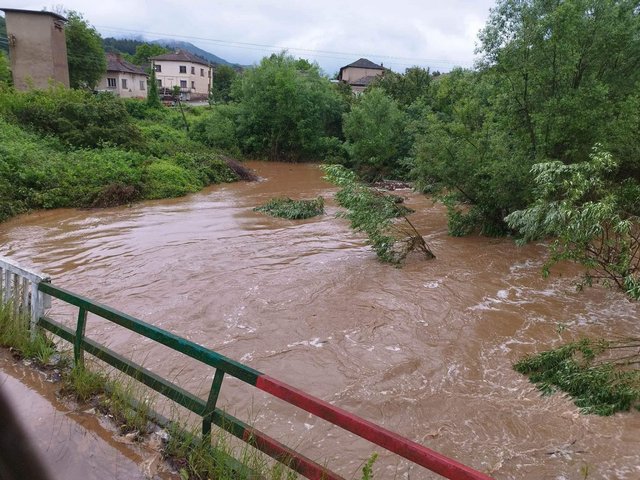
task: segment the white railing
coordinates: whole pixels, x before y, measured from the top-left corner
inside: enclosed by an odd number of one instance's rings
[[[40,317],[44,314],[44,310],[51,307],[51,297],[39,291],[38,286],[41,282],[49,282],[51,278],[41,273],[30,270],[22,267],[5,257],[0,256],[0,298],[2,303],[10,305],[16,315],[20,313],[30,316],[30,327],[32,334],[35,333],[35,327]]]

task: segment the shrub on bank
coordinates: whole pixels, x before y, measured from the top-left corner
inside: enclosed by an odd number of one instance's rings
[[[238,177],[217,154],[208,151],[176,153],[155,161],[147,155],[134,151],[127,151],[114,147],[105,147],[98,149],[88,149],[67,150],[58,139],[52,137],[44,138],[0,119],[0,221],[29,210],[46,208],[110,206],[129,203],[141,198],[159,198],[180,196],[198,190],[211,183],[235,181]],[[163,153],[159,148],[158,155]]]
[[[139,130],[134,124],[123,102],[108,93],[94,94],[81,90],[58,88],[52,88],[48,90],[33,90],[22,92],[6,89],[0,91],[0,113],[9,121],[16,123],[42,135],[51,135],[57,137],[67,146],[95,148],[105,144],[121,146],[127,148],[137,148],[142,140]]]
[[[202,115],[193,122],[189,134],[190,138],[202,144],[213,148],[225,150],[230,153],[234,153],[239,151],[236,127],[233,118],[235,111],[233,107],[226,105],[214,107],[214,109]]]
[[[168,198],[182,196],[195,191],[199,190],[202,186],[194,175],[182,167],[165,160],[161,160],[151,164],[146,168],[143,193],[145,198],[151,199]]]

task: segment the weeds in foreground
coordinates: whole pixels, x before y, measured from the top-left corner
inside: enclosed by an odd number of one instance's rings
[[[42,365],[46,365],[56,351],[55,346],[51,340],[40,330],[32,337],[28,328],[29,322],[29,317],[20,313],[14,314],[13,303],[0,304],[0,346],[8,347],[16,354],[21,357],[32,358]]]
[[[107,379],[105,375],[99,372],[92,371],[80,365],[76,365],[71,369],[63,373],[63,385],[60,393],[73,396],[77,400],[81,402],[86,402],[92,398],[104,393],[106,387]]]
[[[254,211],[265,213],[272,216],[294,220],[301,219],[305,219],[324,214],[324,198],[320,196],[310,200],[294,200],[288,197],[274,198],[262,206],[254,208]]]
[[[153,398],[138,392],[135,386],[130,382],[123,383],[113,380],[108,382],[106,389],[108,394],[104,398],[101,403],[102,408],[111,413],[116,424],[121,434],[134,433],[137,439],[150,431],[150,420],[153,410]]]
[[[373,453],[365,463],[363,466],[362,471],[362,480],[372,480],[373,478],[373,465],[377,459],[378,458],[378,454],[377,453]]]
[[[618,339],[620,340],[585,339],[567,344],[555,349],[523,358],[514,365],[515,370],[527,376],[545,394],[550,394],[559,389],[569,394],[583,413],[603,415],[611,415],[620,411],[626,411],[633,407],[640,409],[640,371],[637,367],[640,362],[640,338]]]
[[[212,434],[202,438],[197,430],[185,430],[177,423],[172,423],[169,427],[169,438],[164,449],[164,454],[183,479],[205,480],[210,478],[218,480],[239,480],[261,478],[272,480],[294,480],[300,477],[285,464],[273,461],[247,443],[233,442],[231,434],[222,429],[215,428]]]

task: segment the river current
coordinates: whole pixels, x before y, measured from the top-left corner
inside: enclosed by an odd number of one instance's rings
[[[560,394],[544,396],[511,366],[524,355],[549,349],[582,336],[640,335],[639,306],[618,292],[596,287],[577,292],[574,283],[581,271],[568,264],[555,269],[548,280],[540,275],[547,251],[543,245],[516,246],[512,240],[480,237],[449,238],[444,209],[424,196],[406,191],[399,192],[416,212],[411,218],[438,258],[427,261],[411,256],[403,269],[379,263],[362,236],[351,231],[346,221],[335,217],[334,187],[325,182],[317,165],[249,162],[264,180],[213,186],[185,198],[143,202],[132,206],[98,210],[63,209],[23,215],[0,225],[0,254],[49,274],[55,283],[199,343],[500,479],[640,479],[640,412],[629,412],[607,417],[580,414],[571,401]],[[232,379],[225,379],[219,405],[289,445],[351,479],[376,447]],[[206,399],[214,371],[120,328],[89,317],[88,335],[127,355]],[[273,197],[312,198],[320,195],[327,199],[326,215],[303,221],[278,220],[252,210]],[[381,454],[374,478],[436,478],[423,469]],[[72,324],[76,312],[55,303],[50,316]]]

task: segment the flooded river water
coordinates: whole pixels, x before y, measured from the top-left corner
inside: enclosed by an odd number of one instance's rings
[[[544,397],[510,365],[525,354],[548,349],[583,335],[640,335],[639,306],[619,293],[596,288],[577,293],[572,283],[580,272],[572,267],[559,268],[549,280],[540,276],[546,250],[541,244],[518,248],[510,239],[448,238],[443,208],[422,196],[406,192],[407,204],[418,211],[411,217],[438,257],[430,261],[413,258],[401,269],[379,263],[360,235],[352,232],[345,221],[335,218],[334,188],[322,180],[320,170],[313,165],[251,163],[264,181],[214,186],[188,197],[104,210],[55,210],[22,216],[0,225],[0,254],[49,274],[55,284],[109,305],[199,343],[410,438],[499,479],[640,479],[640,412],[601,417],[580,415],[571,401],[559,395]],[[225,379],[220,402],[233,413],[320,462],[325,462],[350,479],[375,447],[235,381]],[[90,319],[86,332],[206,399],[213,371],[119,328]],[[320,194],[328,199],[326,215],[303,221],[276,219],[251,211],[254,207],[278,195],[309,199]],[[428,472],[395,459],[381,458],[375,478],[433,478]],[[51,315],[73,323],[75,312],[54,306]]]

